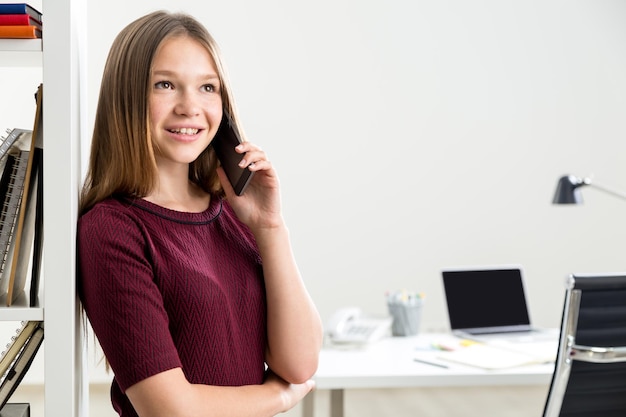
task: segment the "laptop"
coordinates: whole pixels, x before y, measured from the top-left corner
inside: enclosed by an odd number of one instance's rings
[[[450,327],[453,334],[459,337],[482,341],[497,338],[511,339],[530,342],[543,339],[557,340],[558,336],[552,329],[540,329],[532,326],[526,297],[522,267],[517,265],[446,268],[442,269],[442,275]]]

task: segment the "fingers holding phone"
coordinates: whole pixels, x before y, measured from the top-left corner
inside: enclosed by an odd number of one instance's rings
[[[257,146],[249,142],[244,142],[237,146],[235,150],[243,156],[239,164],[239,168],[247,168],[253,172],[271,168],[271,165],[268,160],[265,152]]]
[[[228,176],[226,168],[222,166],[225,175],[221,178],[223,184],[229,183],[236,195],[242,196],[245,189],[250,190],[250,196],[256,199],[270,199],[274,198],[274,192],[278,193],[279,185],[278,178],[272,164],[267,157],[266,153],[258,146],[250,142],[244,142],[233,148],[233,153],[238,154],[238,168],[244,172],[248,171],[249,177],[244,189],[238,194],[235,186]],[[248,196],[248,191],[245,195]]]
[[[259,180],[261,186],[273,188],[277,187],[276,177],[272,165],[268,159],[266,154],[259,146],[247,141],[243,141],[232,119],[225,109],[219,129],[211,143],[214,149],[229,182],[232,187],[235,194],[241,196],[249,185],[255,173],[260,171],[264,171],[265,181]]]

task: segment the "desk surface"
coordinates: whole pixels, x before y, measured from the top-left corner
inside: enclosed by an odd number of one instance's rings
[[[417,387],[509,385],[534,385],[549,384],[554,368],[554,364],[529,365],[497,370],[485,370],[480,368],[451,363],[437,358],[438,351],[429,347],[434,343],[453,339],[452,335],[438,334],[425,334],[411,337],[390,337],[357,349],[330,347],[324,348],[321,353],[319,366],[315,377],[317,389],[388,388]],[[416,362],[415,358],[445,364],[447,368]]]

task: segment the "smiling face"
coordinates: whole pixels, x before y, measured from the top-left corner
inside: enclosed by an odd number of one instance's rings
[[[214,62],[208,51],[197,41],[187,36],[177,36],[163,41],[153,60],[149,97],[149,110],[150,126],[157,164],[160,168],[165,164],[188,164],[196,159],[209,144],[217,131],[222,117],[222,105],[219,76]]]

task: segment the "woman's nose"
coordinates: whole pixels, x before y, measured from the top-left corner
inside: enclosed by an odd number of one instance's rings
[[[192,92],[182,92],[179,97],[175,109],[175,111],[177,114],[189,116],[196,116],[201,112],[201,108],[200,99],[197,95]]]

